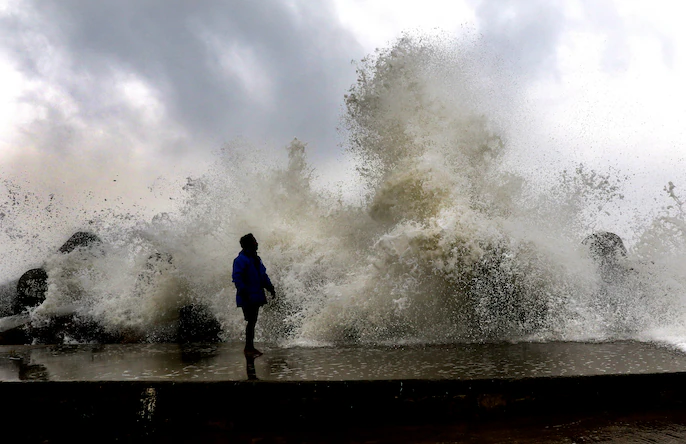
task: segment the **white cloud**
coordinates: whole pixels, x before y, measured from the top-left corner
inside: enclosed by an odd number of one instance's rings
[[[21,91],[25,88],[25,82],[22,75],[4,58],[0,58],[0,161],[9,153],[13,151],[14,147],[11,141],[15,137],[17,125],[26,117],[24,111],[18,102]]]
[[[354,80],[354,68],[349,63],[396,39],[404,31],[443,35],[480,34],[483,43],[504,62],[502,75],[516,78],[524,104],[512,118],[511,141],[546,166],[554,153],[559,161],[619,162],[631,168],[666,162],[683,151],[686,92],[686,33],[679,3],[664,1],[451,1],[335,0],[325,4],[298,0],[240,3],[223,2],[183,3],[179,10],[169,10],[165,2],[65,2],[0,2],[0,35],[5,38],[0,46],[0,170],[27,170],[39,176],[54,170],[65,175],[75,168],[135,171],[126,188],[85,172],[80,188],[102,189],[103,195],[142,195],[134,189],[167,172],[204,164],[210,151],[237,136],[261,139],[279,148],[296,136],[308,142],[324,175],[343,180],[333,158],[340,154],[336,129],[344,92]],[[678,161],[667,167],[683,177]],[[86,151],[93,156],[89,161],[77,160]],[[57,177],[48,186],[60,187]],[[143,14],[150,7],[157,14]]]
[[[344,25],[354,33],[367,52],[371,52],[377,48],[385,47],[405,31],[426,33],[430,34],[453,33],[458,31],[465,25],[473,24],[475,19],[474,11],[466,1],[426,0],[421,2],[409,0],[334,0],[339,18]]]

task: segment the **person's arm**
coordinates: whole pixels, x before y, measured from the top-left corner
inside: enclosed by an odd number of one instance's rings
[[[266,272],[266,268],[263,264],[261,260],[260,261],[260,265],[262,280],[262,287],[265,288],[273,297],[275,294],[275,289],[267,273]]]

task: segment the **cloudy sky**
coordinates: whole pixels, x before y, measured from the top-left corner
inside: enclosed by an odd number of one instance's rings
[[[516,78],[528,110],[527,125],[509,135],[512,145],[528,145],[534,169],[564,159],[618,167],[635,176],[639,188],[649,183],[661,189],[666,179],[686,184],[682,144],[686,117],[686,37],[680,2],[648,0],[443,0],[402,1],[396,0],[203,0],[0,0],[0,174],[37,193],[53,193],[67,200],[87,194],[117,200],[138,198],[150,192],[151,185],[200,173],[219,147],[238,138],[278,151],[295,136],[309,143],[312,160],[324,176],[337,172],[342,153],[339,126],[345,92],[355,80],[355,61],[390,43],[404,32],[453,36],[474,34],[501,60],[505,74]]]

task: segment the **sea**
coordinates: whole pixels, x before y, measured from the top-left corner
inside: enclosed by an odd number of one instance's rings
[[[134,210],[83,211],[78,215],[56,195],[30,191],[28,185],[7,179],[1,183],[0,228],[4,252],[0,314],[10,315],[15,282],[28,269],[42,267],[49,276],[45,302],[29,310],[32,324],[47,325],[55,315],[69,312],[97,323],[103,329],[141,343],[163,342],[178,325],[179,308],[193,303],[205,306],[219,320],[223,342],[241,342],[244,332],[243,314],[236,307],[231,271],[240,236],[252,232],[259,241],[259,252],[278,294],[260,313],[256,341],[280,347],[400,346],[451,344],[639,341],[686,351],[686,271],[684,230],[686,223],[678,188],[670,182],[659,189],[667,203],[649,216],[633,220],[622,190],[632,185],[626,176],[580,163],[572,168],[558,169],[552,164],[535,177],[519,162],[528,147],[510,143],[512,123],[496,104],[497,84],[477,72],[497,66],[497,59],[484,60],[475,51],[448,49],[420,39],[404,38],[357,63],[358,80],[343,97],[341,124],[346,158],[354,168],[347,179],[326,186],[308,159],[308,143],[294,138],[279,150],[279,161],[265,160],[265,152],[245,142],[230,143],[218,150],[208,170],[185,181],[172,208],[145,218]],[[623,239],[623,250],[612,253],[613,267],[622,272],[608,274],[583,239],[598,232],[613,232]],[[78,249],[66,254],[56,251],[75,231],[94,232],[102,241],[98,248]],[[64,344],[78,344],[79,340],[65,336]]]

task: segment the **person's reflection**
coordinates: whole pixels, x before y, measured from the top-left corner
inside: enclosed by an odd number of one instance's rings
[[[256,373],[255,364],[255,360],[256,356],[252,354],[245,354],[246,361],[247,377],[248,380],[258,380]]]

